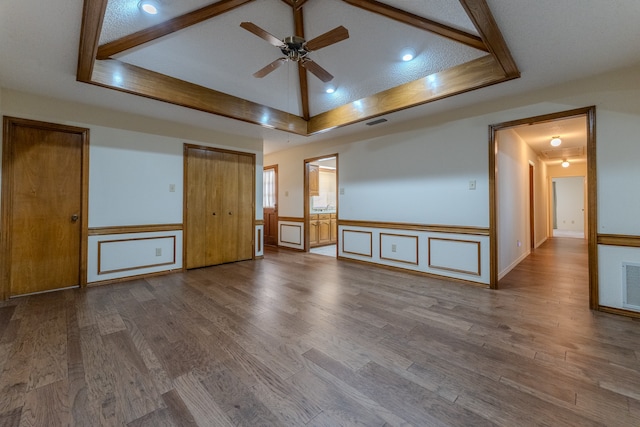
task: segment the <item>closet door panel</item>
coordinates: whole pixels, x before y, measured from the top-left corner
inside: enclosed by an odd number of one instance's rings
[[[216,265],[226,262],[223,252],[221,249],[224,242],[221,234],[224,227],[224,218],[226,214],[223,204],[225,190],[223,182],[224,169],[221,163],[222,153],[211,150],[207,150],[207,177],[205,185],[205,190],[207,194],[207,207],[208,211],[206,233],[206,253],[207,265]]]
[[[222,262],[230,262],[237,261],[237,240],[236,235],[238,224],[238,191],[237,187],[238,167],[238,154],[223,152],[220,158],[220,172],[219,181],[222,192],[221,204],[224,212],[220,225],[219,236],[219,247],[221,252]]]
[[[237,244],[237,260],[244,260],[253,258],[253,228],[255,207],[254,202],[254,196],[255,191],[254,184],[255,170],[253,157],[245,155],[238,155],[238,188],[237,192],[238,196],[238,207]]]
[[[187,255],[185,264],[187,268],[197,268],[207,265],[206,253],[207,241],[205,231],[207,227],[206,214],[207,206],[206,193],[204,185],[206,181],[207,169],[207,159],[208,155],[207,150],[188,148],[187,152],[186,197],[186,251]]]

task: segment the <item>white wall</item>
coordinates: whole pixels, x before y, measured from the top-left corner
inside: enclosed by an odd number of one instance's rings
[[[586,237],[588,233],[588,189],[589,183],[587,179],[587,166],[586,159],[583,161],[578,161],[572,162],[569,168],[563,168],[560,164],[553,165],[549,165],[547,169],[548,173],[549,211],[549,226],[552,227],[552,186],[551,186],[553,179],[567,177],[582,177],[584,184],[583,200],[584,208],[583,222],[584,226],[583,230]]]
[[[514,130],[508,129],[497,132],[496,137],[498,147],[496,188],[497,192],[498,254],[499,258],[498,263],[499,277],[503,276],[525,257],[529,254],[529,193],[528,178],[529,170],[527,146]]]
[[[410,123],[394,126],[393,121],[376,129],[364,129],[360,135],[305,145],[266,156],[267,164],[278,164],[280,175],[280,216],[303,216],[302,159],[339,152],[339,188],[344,188],[345,194],[339,197],[339,219],[462,225],[488,227],[488,125],[594,105],[597,110],[596,127],[597,149],[598,233],[640,236],[640,198],[627,193],[630,183],[640,182],[640,146],[637,142],[640,134],[640,64],[631,67],[546,89],[489,102],[479,102],[473,106],[421,118]],[[600,260],[600,293],[603,301],[611,301],[604,296],[619,292],[619,282],[609,280],[608,272],[618,270],[627,253]],[[468,181],[476,179],[477,191],[468,191]],[[481,99],[482,89],[469,95]]]
[[[554,178],[555,190],[557,229],[571,231],[584,232],[584,185],[585,177],[564,177],[562,178]]]
[[[137,225],[183,224],[183,145],[187,143],[237,150],[256,154],[256,219],[262,219],[262,141],[138,116],[6,90],[1,90],[1,113],[3,115],[90,128],[89,165],[89,228]],[[182,268],[182,231],[168,231],[159,233],[145,233],[90,236],[88,244],[88,281],[93,282]],[[102,259],[98,260],[98,248],[102,244]],[[156,248],[163,248],[162,256],[156,256]],[[97,270],[100,263],[103,271],[116,271],[102,274]],[[122,253],[128,253],[126,259],[118,256]],[[170,191],[170,186],[174,186],[176,191]],[[255,249],[262,248],[262,241]],[[118,251],[109,251],[117,247]]]
[[[500,279],[531,253],[529,178],[529,169],[532,165],[534,169],[534,220],[535,246],[541,244],[547,237],[547,204],[546,167],[526,142],[512,129],[507,129],[496,132],[498,151],[496,166],[497,170],[496,186],[497,192],[498,249],[499,253],[498,270]]]

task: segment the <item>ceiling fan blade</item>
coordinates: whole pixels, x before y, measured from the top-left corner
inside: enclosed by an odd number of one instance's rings
[[[252,75],[257,78],[262,78],[278,68],[289,59],[285,58],[278,58],[266,66],[255,73]]]
[[[349,38],[349,33],[347,29],[343,26],[339,26],[334,29],[327,32],[307,42],[305,46],[308,51],[314,51]]]
[[[327,82],[331,81],[334,77],[327,71],[311,59],[301,62],[301,65],[306,69],[317,77],[322,81],[326,83]]]
[[[274,36],[251,22],[242,22],[240,25],[241,27],[250,32],[265,40],[274,46],[279,47],[285,46],[284,45],[283,41],[279,39]]]

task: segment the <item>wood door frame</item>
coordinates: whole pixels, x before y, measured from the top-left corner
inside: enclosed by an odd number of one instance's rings
[[[232,150],[196,144],[184,143],[183,146],[183,220],[182,227],[183,231],[182,254],[182,271],[187,271],[186,265],[187,255],[187,231],[188,225],[186,220],[187,216],[187,188],[188,182],[187,178],[188,168],[188,156],[187,154],[189,149],[200,149],[246,156],[251,157],[253,173],[252,174],[252,226],[252,260],[256,260],[256,243],[255,239],[256,211],[256,155],[255,153]]]
[[[529,246],[532,250],[536,248],[535,223],[535,187],[534,183],[535,177],[535,166],[529,161],[528,177],[529,175],[529,226],[530,244]]]
[[[309,222],[310,218],[309,208],[310,210],[309,201],[309,170],[308,166],[311,162],[323,159],[336,157],[336,189],[338,191],[339,177],[339,154],[337,153],[330,154],[309,158],[303,160],[303,170],[304,182],[303,187],[304,191],[303,202],[304,200],[303,207],[304,211],[303,215],[304,221],[304,251],[308,253],[310,249],[309,238]],[[339,192],[336,191],[336,215],[339,211]],[[339,215],[337,215],[338,220]]]
[[[263,166],[263,174],[265,170],[272,169],[275,171],[275,204],[276,217],[275,238],[275,246],[279,246],[279,235],[278,224],[279,220],[278,219],[279,189],[278,164],[274,164],[276,165]],[[263,242],[266,241],[266,233],[263,232]],[[264,205],[263,207],[263,221],[267,222],[265,217],[264,219]]]
[[[596,150],[596,106],[580,108],[495,124],[489,126],[489,164],[490,252],[490,287],[498,290],[498,247],[497,224],[497,163],[498,149],[496,141],[497,131],[523,125],[528,125],[577,117],[586,117],[587,160],[587,226],[589,282],[589,305],[592,310],[599,310],[598,275],[597,230],[597,173]]]
[[[13,207],[14,168],[11,159],[11,151],[13,136],[13,126],[17,125],[46,130],[76,134],[81,137],[81,155],[82,159],[81,176],[80,247],[78,281],[81,289],[87,286],[88,216],[89,164],[89,147],[90,129],[15,117],[3,116],[2,172],[1,217],[2,231],[0,238],[0,263],[2,270],[0,289],[0,300],[6,300],[10,297],[11,257],[12,231],[13,221],[11,214]]]

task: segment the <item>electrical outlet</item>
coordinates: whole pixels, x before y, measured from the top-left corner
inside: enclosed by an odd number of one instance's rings
[[[469,183],[469,190],[475,190],[476,188],[476,180],[470,180]]]
[[[170,184],[169,187],[169,192],[175,192],[175,184]]]
[[[339,194],[342,195],[346,194],[345,193],[345,189],[344,188],[340,188],[339,190]]]
[[[162,248],[156,248],[155,253],[156,256],[161,256],[162,254]]]
[[[392,244],[391,246],[391,250],[392,252],[396,252],[397,249],[396,244]]]

